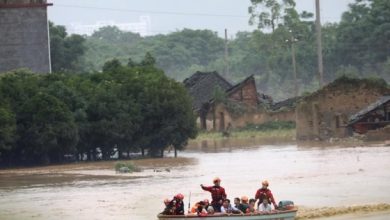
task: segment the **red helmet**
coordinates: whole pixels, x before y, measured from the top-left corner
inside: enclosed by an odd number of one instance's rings
[[[182,200],[184,199],[184,195],[180,193],[176,195],[175,198]]]
[[[216,177],[213,179],[213,183],[220,182],[221,182],[221,179],[218,177]]]
[[[265,181],[262,181],[262,185],[269,187],[267,186],[269,186],[269,182],[267,180],[263,180]]]

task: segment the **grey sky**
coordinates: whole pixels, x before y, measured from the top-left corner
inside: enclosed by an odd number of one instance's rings
[[[247,11],[250,4],[250,0],[108,0],[47,0],[55,5],[49,8],[49,19],[56,24],[65,25],[69,25],[72,23],[93,24],[98,21],[106,21],[110,20],[119,23],[124,23],[137,22],[142,15],[149,15],[151,19],[151,34],[166,33],[185,28],[198,29],[210,29],[216,31],[221,35],[226,27],[229,31],[229,35],[233,35],[238,31],[243,31],[252,30],[256,27],[248,25],[249,16]],[[348,4],[354,2],[354,0],[321,0],[321,11],[322,23],[339,21],[342,13],[348,9]],[[315,0],[296,0],[298,11],[305,11],[315,12]],[[222,16],[212,16],[214,15],[224,15]]]

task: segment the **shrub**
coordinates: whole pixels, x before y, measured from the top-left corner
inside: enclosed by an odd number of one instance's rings
[[[117,162],[115,165],[115,170],[118,172],[124,167],[128,169],[128,172],[139,172],[141,171],[139,167],[135,166],[132,162]]]

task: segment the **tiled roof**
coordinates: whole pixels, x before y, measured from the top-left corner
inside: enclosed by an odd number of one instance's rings
[[[295,107],[297,103],[301,98],[302,97],[292,97],[294,98],[290,98],[276,103],[271,106],[271,110],[275,111],[285,107],[288,108],[295,108]]]
[[[373,103],[372,103],[365,108],[353,115],[349,118],[349,124],[352,124],[358,121],[363,118],[366,114],[374,110],[380,106],[390,101],[390,95],[385,95],[387,96],[383,96]]]
[[[198,110],[201,108],[202,104],[206,103],[213,98],[214,90],[218,87],[225,91],[232,87],[232,84],[230,83],[216,72],[196,72],[190,77],[184,80],[183,82],[189,93],[193,99],[193,109]]]

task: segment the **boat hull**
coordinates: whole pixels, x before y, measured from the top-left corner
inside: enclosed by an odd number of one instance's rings
[[[233,214],[229,215],[223,214],[218,214],[206,216],[187,215],[183,216],[160,215],[157,216],[159,220],[189,220],[187,219],[196,220],[294,220],[296,215],[297,210],[290,210],[288,211],[278,211],[266,214],[251,214],[239,215]]]

